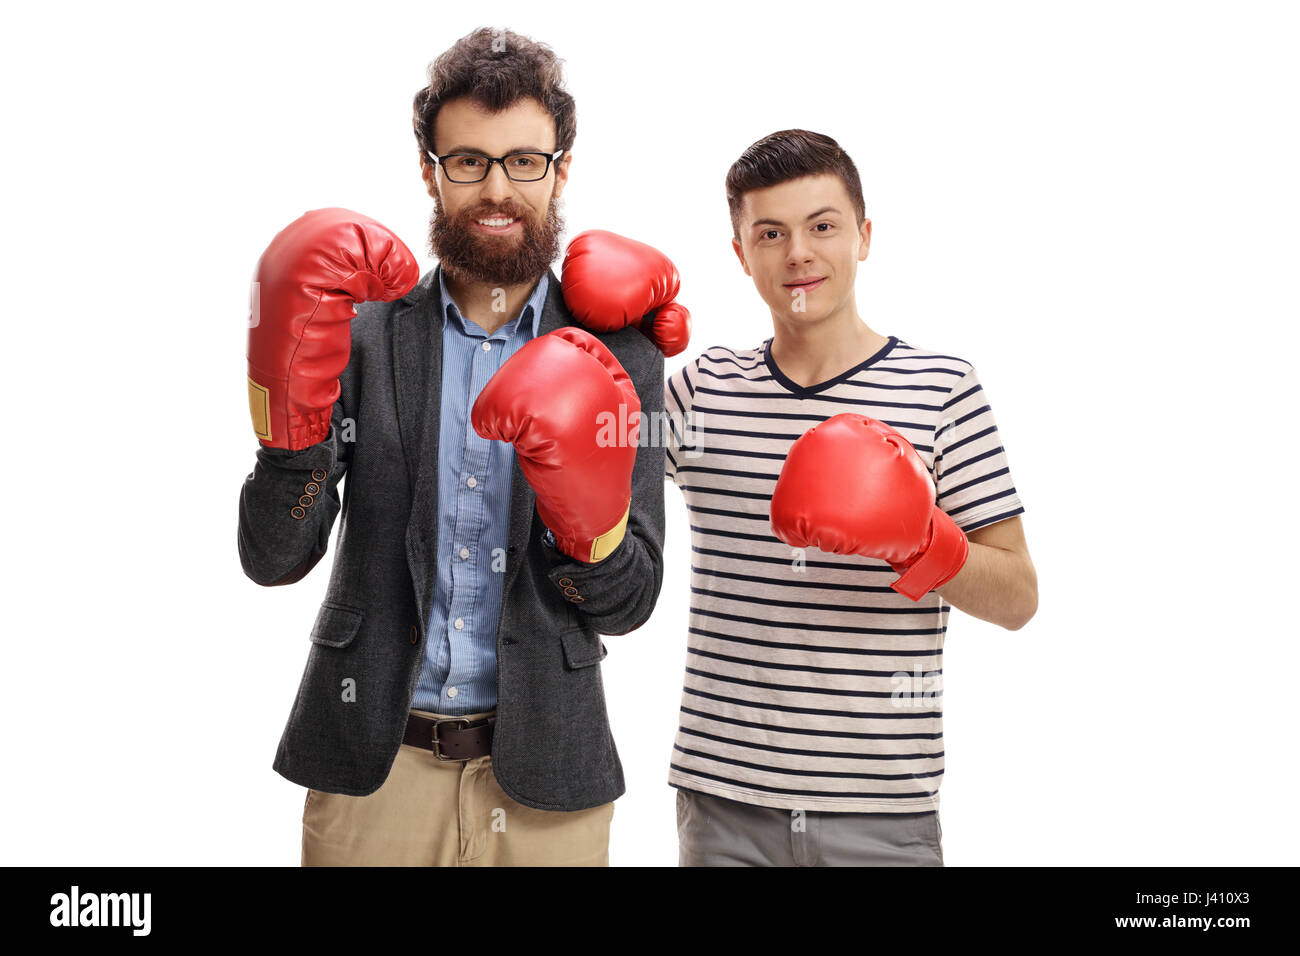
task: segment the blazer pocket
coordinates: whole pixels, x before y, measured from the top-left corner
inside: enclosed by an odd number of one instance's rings
[[[313,643],[340,648],[348,646],[356,636],[363,617],[363,610],[334,602],[327,601],[322,603],[310,637]]]
[[[607,654],[607,650],[598,634],[587,632],[581,629],[573,629],[560,633],[566,663],[570,669],[585,667],[599,663]]]

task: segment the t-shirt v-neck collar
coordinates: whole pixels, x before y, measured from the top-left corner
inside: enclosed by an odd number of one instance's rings
[[[807,386],[798,385],[781,371],[771,354],[772,336],[763,343],[763,356],[765,364],[775,380],[796,396],[802,398],[812,396],[850,378],[859,372],[875,363],[891,351],[898,342],[897,336],[890,335],[886,342],[878,351],[862,362],[825,381]]]

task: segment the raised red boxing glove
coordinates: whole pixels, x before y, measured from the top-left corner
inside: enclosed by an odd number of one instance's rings
[[[674,300],[681,284],[673,262],[652,247],[607,231],[593,230],[581,233],[570,242],[562,267],[561,286],[566,304],[580,324],[595,332],[615,331],[630,325],[639,329],[668,357],[686,349],[690,336],[690,312]]]
[[[935,502],[935,486],[922,460],[905,437],[886,424],[859,414],[838,414],[806,431],[791,447],[771,498],[770,519],[774,535],[793,547],[815,547],[830,553],[858,555],[886,560],[903,575],[890,586],[914,601],[951,580],[961,570],[968,556],[968,538]]]
[[[538,514],[555,536],[558,550],[580,561],[591,564],[604,559],[619,545],[625,533],[631,498],[631,482],[639,439],[640,401],[630,377],[603,343],[587,332],[570,325],[529,341],[507,360],[482,389],[471,411],[471,424],[482,438],[512,442],[523,474],[536,495]]]
[[[292,450],[310,447],[328,436],[333,406],[340,393],[339,377],[348,363],[351,345],[351,320],[356,314],[355,303],[375,300],[392,301],[408,293],[419,280],[419,264],[406,246],[389,230],[369,217],[339,207],[308,211],[276,235],[259,260],[255,271],[247,353],[250,413],[256,435],[264,446]]]

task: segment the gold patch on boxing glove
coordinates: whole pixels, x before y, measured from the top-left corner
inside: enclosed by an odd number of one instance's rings
[[[624,537],[630,509],[630,505],[620,520],[611,530],[595,538],[592,544],[591,557],[591,563],[601,561],[614,551]]]
[[[257,383],[250,376],[248,379],[250,412],[256,437],[267,442],[272,439],[270,428],[269,403],[269,390]]]

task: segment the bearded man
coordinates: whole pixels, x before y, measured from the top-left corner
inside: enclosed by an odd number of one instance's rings
[[[302,865],[607,865],[613,802],[626,789],[602,694],[603,635],[629,633],[650,618],[662,582],[664,448],[638,422],[662,417],[664,348],[683,349],[687,313],[673,302],[678,279],[670,261],[648,247],[607,233],[584,233],[570,244],[561,282],[552,270],[563,225],[556,206],[568,181],[576,128],[574,100],[563,88],[559,62],[548,47],[507,31],[481,29],[463,38],[430,65],[429,84],[414,97],[414,127],[423,181],[434,202],[428,245],[440,264],[422,277],[407,247],[378,221],[340,208],[311,211],[278,234],[258,264],[249,346],[249,394],[260,449],[241,493],[238,543],[245,574],[262,586],[296,583],[324,556],[336,518],[340,532],[328,590],[311,633],[308,662],[273,764],[275,771],[308,789],[303,814]]]

